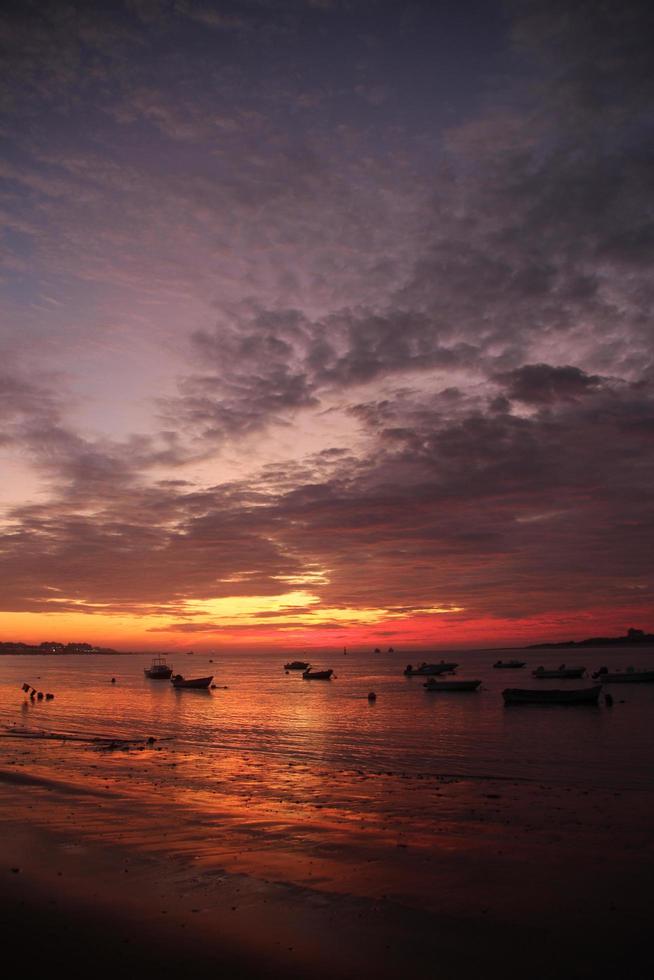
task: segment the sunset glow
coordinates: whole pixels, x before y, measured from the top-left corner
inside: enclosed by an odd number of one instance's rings
[[[208,4],[141,2],[13,5],[2,25],[8,53],[3,193],[2,366],[0,373],[0,634],[6,640],[82,639],[127,650],[229,646],[464,646],[571,638],[649,624],[652,609],[653,389],[648,197],[641,144],[651,108],[637,22],[616,12],[616,28],[556,9],[548,20],[537,4],[412,5],[308,0]]]
[[[0,12],[0,919],[19,970],[41,978],[116,980],[638,980],[654,974],[651,936],[654,672],[654,3],[638,0],[5,0]]]

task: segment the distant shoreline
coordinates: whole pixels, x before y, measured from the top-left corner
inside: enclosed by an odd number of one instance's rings
[[[630,629],[625,636],[617,637],[595,637],[577,641],[549,642],[529,645],[523,649],[556,649],[605,646],[623,646],[654,645],[654,634],[650,634],[640,630]]]
[[[495,653],[514,651],[587,648],[592,647],[629,647],[654,646],[654,635],[632,627],[625,635],[617,637],[593,637],[580,640],[553,641],[524,645],[506,645],[487,647],[472,646],[468,648],[444,647],[429,650],[414,648],[403,650],[397,648],[394,652],[397,657],[408,656],[424,656],[440,654],[446,651],[456,652],[456,650]],[[142,651],[136,650],[124,651],[108,648],[81,649],[75,644],[71,644],[71,648],[45,649],[40,645],[30,645],[18,641],[14,643],[5,641],[0,643],[0,656],[39,656],[49,658],[63,656],[93,657],[106,656],[128,657],[142,655],[157,655],[156,651],[148,650]],[[282,655],[282,650],[270,650],[271,655]],[[159,652],[160,655],[170,656],[179,655],[179,651],[174,654]],[[366,651],[350,651],[354,653]]]
[[[118,651],[114,650],[88,651],[65,651],[51,652],[35,649],[14,649],[6,650],[0,650],[0,656],[41,656],[49,658],[63,656],[97,657],[98,656],[132,656],[139,653],[136,651]]]

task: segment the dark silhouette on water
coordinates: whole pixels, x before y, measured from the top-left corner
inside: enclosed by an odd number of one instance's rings
[[[640,670],[636,669],[632,666],[629,666],[624,670],[609,671],[606,666],[603,666],[592,675],[593,679],[599,680],[603,683],[654,683],[654,670],[650,669]]]
[[[309,668],[302,673],[302,678],[306,680],[330,680],[334,673],[333,669],[328,669],[319,671]]]
[[[174,688],[179,689],[186,689],[205,690],[209,688],[213,679],[213,676],[198,678],[187,679],[180,674],[176,674],[171,678],[171,682]]]
[[[149,667],[144,668],[144,673],[146,678],[154,680],[167,680],[171,678],[173,673],[173,666],[166,661],[165,657],[161,656],[156,656]]]
[[[536,690],[532,689],[505,689],[502,693],[505,704],[536,704],[597,705],[602,688],[600,684],[595,687],[571,690],[545,689]]]

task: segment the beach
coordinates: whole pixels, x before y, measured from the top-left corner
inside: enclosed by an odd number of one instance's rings
[[[328,692],[276,674],[269,696],[304,705],[310,717],[294,711],[276,740],[297,739],[280,755],[258,750],[252,739],[230,743],[228,719],[230,691],[236,713],[249,690],[223,663],[220,671],[234,686],[202,698],[156,689],[158,730],[151,716],[138,732],[115,712],[112,724],[128,742],[73,727],[73,714],[46,715],[46,705],[22,709],[12,687],[3,688],[4,736],[0,741],[0,804],[3,907],[9,935],[31,962],[97,972],[197,976],[218,968],[227,976],[356,977],[367,971],[381,977],[468,977],[497,972],[510,977],[648,976],[652,966],[647,937],[654,850],[650,828],[654,791],[643,768],[652,747],[647,737],[632,746],[631,767],[598,769],[588,749],[588,768],[574,779],[575,754],[545,771],[535,741],[543,725],[567,729],[582,746],[584,733],[625,741],[654,692],[638,690],[612,709],[519,709],[508,725],[534,725],[533,766],[510,772],[463,770],[475,736],[448,768],[433,738],[439,728],[464,731],[477,724],[477,756],[488,755],[480,738],[496,714],[492,686],[458,707],[435,707],[421,689],[397,679],[395,662],[378,669],[379,690],[407,702],[418,723],[421,709],[431,713],[436,726],[419,757],[407,749],[405,766],[382,767],[376,717],[359,696],[360,678],[369,684],[370,663],[342,669]],[[359,725],[360,755],[331,753],[328,746],[348,728],[347,698]],[[152,692],[135,674],[119,681],[124,690],[97,694],[127,703],[129,691],[148,698]],[[214,711],[217,729],[205,745],[190,736],[199,717]],[[172,738],[163,705],[172,710],[178,735]],[[267,711],[266,726],[281,723]]]

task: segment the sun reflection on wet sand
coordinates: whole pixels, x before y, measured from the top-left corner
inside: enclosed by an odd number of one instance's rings
[[[653,855],[649,824],[653,795],[644,773],[651,746],[630,736],[627,713],[508,714],[501,708],[496,673],[474,660],[485,684],[480,695],[444,700],[431,698],[390,659],[336,662],[336,681],[310,684],[267,661],[213,662],[196,655],[182,663],[186,673],[215,673],[218,688],[211,692],[174,692],[168,684],[143,680],[142,662],[95,661],[80,671],[79,663],[7,663],[0,695],[0,710],[6,725],[0,743],[0,819],[9,840],[19,824],[55,835],[55,854],[75,855],[97,847],[122,853],[136,893],[135,872],[154,876],[147,888],[170,889],[196,903],[218,917],[244,903],[293,901],[333,917],[344,903],[361,903],[352,914],[375,926],[370,938],[400,919],[410,934],[419,916],[479,923],[486,914],[498,921],[556,929],[564,915],[578,928],[591,928],[620,893],[623,926],[627,916],[639,923]],[[58,695],[50,704],[20,703],[18,680],[28,668]],[[635,711],[648,711],[648,692],[633,692]],[[365,697],[374,684],[379,699],[372,707]],[[35,736],[41,729],[53,737],[22,738],[21,727]],[[596,876],[598,854],[602,854],[603,875]],[[620,746],[630,744],[628,761]]]

